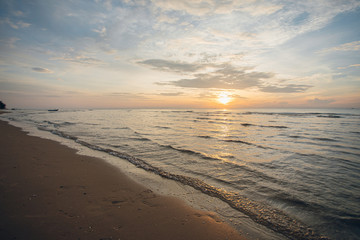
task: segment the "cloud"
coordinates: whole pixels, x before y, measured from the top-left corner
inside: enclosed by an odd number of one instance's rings
[[[99,34],[101,37],[105,37],[107,33],[107,31],[106,27],[102,27],[101,29],[95,29],[92,31],[99,33]]]
[[[23,12],[19,10],[12,12],[13,15],[17,17],[21,17],[25,16],[24,12]]]
[[[9,25],[11,27],[15,29],[24,28],[26,28],[32,25],[29,23],[24,22],[20,20],[21,21],[14,22],[9,19],[10,18],[6,18],[2,20],[0,20],[0,23],[5,23]]]
[[[335,102],[335,100],[333,99],[323,99],[315,98],[307,101],[309,102],[307,103],[314,105],[325,105],[329,104],[333,102]]]
[[[326,49],[321,50],[319,53],[323,53],[339,51],[359,51],[360,49],[360,41],[355,41],[353,42],[347,43],[334,47]]]
[[[198,98],[203,99],[209,99],[213,100],[214,99],[218,99],[219,97],[219,95],[223,95],[225,94],[229,97],[234,100],[237,99],[247,99],[246,97],[242,96],[231,91],[232,90],[228,91],[228,89],[224,94],[224,91],[220,90],[221,91],[215,90],[213,91],[207,91],[201,92],[198,96]]]
[[[322,1],[321,5],[318,1],[305,0],[303,1],[288,1],[287,3],[283,2],[285,6],[270,15],[256,16],[262,24],[255,24],[253,27],[254,31],[258,34],[258,39],[262,41],[262,44],[272,47],[280,45],[283,43],[300,35],[324,28],[324,27],[329,25],[335,17],[342,13],[353,11],[360,6],[360,2],[355,0],[343,1]],[[253,20],[248,21],[253,23]],[[257,2],[253,4],[256,6]]]
[[[113,6],[112,5],[112,1],[110,0],[95,0],[96,3],[103,3],[103,4],[106,8],[106,9],[110,10]]]
[[[247,12],[253,16],[269,15],[274,13],[278,11],[283,8],[283,5],[280,5],[268,3],[261,4],[255,3],[256,4],[252,4],[240,10]]]
[[[156,83],[159,85],[172,85],[180,87],[189,88],[203,88],[226,89],[245,89],[251,87],[257,86],[261,84],[261,80],[271,78],[276,74],[268,72],[245,72],[250,68],[246,67],[235,67],[230,64],[218,65],[218,69],[213,72],[207,73],[202,73],[194,74],[195,78],[189,79],[181,79],[176,81],[172,81],[165,83]]]
[[[193,63],[189,63],[176,61],[165,60],[159,59],[148,59],[150,60],[146,60],[137,62],[137,63],[145,65],[150,66],[155,69],[161,71],[177,72],[180,73],[195,72],[201,69],[206,67],[205,65]]]
[[[103,61],[100,60],[96,58],[83,55],[78,55],[70,53],[71,54],[64,54],[66,55],[59,57],[55,57],[51,59],[54,60],[60,60],[69,62],[82,64],[85,65],[92,65],[103,64]]]
[[[22,22],[24,21],[20,21],[17,23],[20,28],[26,28],[32,25],[30,23]]]
[[[239,11],[246,12],[254,16],[269,15],[283,8],[283,6],[278,4],[266,2],[262,2],[240,1],[234,0],[226,1],[204,0],[195,0],[191,1],[175,0],[170,1],[166,0],[152,0],[153,4],[157,7],[165,11],[180,11],[185,12],[191,15],[198,16],[202,16],[212,14],[228,14],[234,11]]]
[[[110,92],[112,93],[107,93],[103,94],[106,96],[115,97],[122,99],[128,99],[135,100],[140,99],[145,100],[150,98],[143,93],[138,93],[120,92]]]
[[[168,60],[156,59],[149,59],[151,60],[140,61],[138,63],[150,66],[159,71],[166,71],[192,75],[193,78],[180,79],[175,81],[161,82],[156,82],[157,85],[171,85],[184,88],[196,88],[219,89],[246,89],[252,87],[258,87],[259,90],[263,92],[276,93],[291,93],[304,92],[311,87],[311,85],[283,84],[279,86],[275,85],[270,85],[264,86],[264,82],[275,77],[275,73],[269,72],[260,72],[254,71],[248,72],[254,68],[252,67],[236,67],[229,63],[216,64],[212,63],[195,63],[177,62]],[[216,69],[211,72],[201,73],[199,71],[208,68]]]
[[[52,73],[54,72],[46,68],[37,67],[33,67],[32,70],[36,72],[43,73]]]
[[[183,95],[183,92],[174,92],[172,93],[160,93],[160,95],[165,96],[178,96]]]
[[[259,87],[260,90],[264,92],[275,93],[291,93],[304,92],[311,87],[313,86],[309,85],[303,85],[291,84],[287,84],[289,85],[281,86],[276,86],[272,85]]]
[[[9,48],[15,48],[15,43],[21,39],[14,37],[11,38],[3,40],[0,40],[0,44],[1,43],[5,44],[3,45]]]
[[[35,82],[21,81],[17,82],[12,80],[5,79],[7,80],[0,80],[1,87],[0,92],[2,94],[22,95],[41,96],[50,96],[54,97],[59,96],[66,96],[73,95],[75,96],[81,94],[81,92],[76,91],[52,85],[44,84],[40,84]]]
[[[173,24],[177,22],[178,20],[178,18],[176,17],[171,17],[167,15],[163,14],[159,16],[158,15],[157,20],[158,22],[163,23]]]
[[[205,52],[203,52],[199,54],[201,57],[201,59],[199,61],[202,63],[208,63],[215,62],[217,60],[218,56],[218,54],[212,54]]]
[[[355,68],[360,67],[360,64],[353,64],[348,66],[342,67],[338,67],[338,69],[345,69],[354,67]]]
[[[284,43],[300,35],[320,29],[328,25],[339,14],[356,9],[360,3],[352,0],[346,1],[326,1],[321,4],[310,0],[283,2],[274,0],[265,1],[257,0],[243,1],[229,0],[225,1],[207,0],[196,0],[192,1],[174,0],[170,1],[164,0],[153,0],[150,8],[161,21],[156,21],[156,33],[151,35],[156,39],[149,38],[146,45],[147,48],[159,48],[170,55],[179,55],[184,52],[194,52],[225,53],[230,51],[251,53],[255,56],[255,51],[271,49]],[[168,23],[176,19],[176,25]]]
[[[198,16],[204,15],[210,13],[212,9],[214,6],[214,2],[211,0],[197,0],[189,1],[175,0],[171,1],[163,0],[152,0],[153,4],[157,7],[165,11],[183,11],[189,13],[187,14],[196,15],[200,15]]]

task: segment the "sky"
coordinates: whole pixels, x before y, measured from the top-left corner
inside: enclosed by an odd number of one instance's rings
[[[308,0],[294,1],[272,0],[137,0],[22,0],[0,0],[0,100],[13,108],[360,108],[360,0]]]

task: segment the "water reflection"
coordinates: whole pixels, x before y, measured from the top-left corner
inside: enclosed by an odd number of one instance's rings
[[[359,115],[337,113],[336,115],[327,113],[287,112],[254,111],[250,112],[229,110],[225,111],[213,110],[134,110],[130,112],[126,110],[104,110],[100,111],[66,112],[18,115],[28,121],[32,121],[44,128],[63,132],[94,145],[127,153],[171,174],[191,177],[202,180],[219,190],[219,194],[233,192],[252,200],[283,211],[294,217],[307,222],[317,229],[334,234],[335,238],[341,235],[331,230],[346,234],[355,234],[351,226],[342,220],[345,216],[351,224],[352,216],[355,220],[360,214],[358,203],[360,188],[359,176],[360,168],[359,162],[360,152]],[[237,205],[238,199],[228,198]],[[300,212],[307,214],[301,216]],[[240,208],[246,207],[239,204]]]

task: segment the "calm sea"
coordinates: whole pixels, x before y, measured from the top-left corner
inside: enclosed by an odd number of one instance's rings
[[[1,118],[33,125],[40,129],[77,142],[87,147],[104,152],[128,161],[155,174],[189,185],[211,196],[221,199],[233,208],[249,216],[252,220],[293,239],[320,239],[322,235],[332,239],[360,239],[360,109],[329,109],[323,110],[284,109],[210,110],[156,110],[122,109],[120,110],[61,110],[54,112],[39,110],[17,110],[1,116]]]

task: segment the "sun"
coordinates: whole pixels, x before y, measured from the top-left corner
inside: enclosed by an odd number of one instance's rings
[[[217,97],[217,101],[220,102],[220,103],[225,105],[232,101],[232,98],[230,93],[226,92],[222,92],[220,93],[219,93]]]

